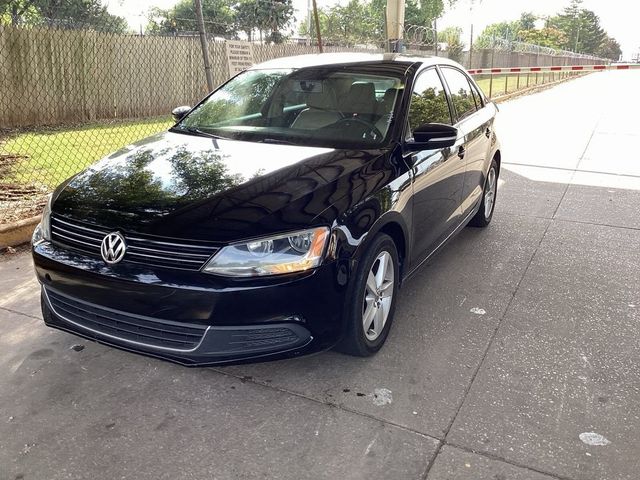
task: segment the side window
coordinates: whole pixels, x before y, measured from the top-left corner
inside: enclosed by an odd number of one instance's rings
[[[413,136],[413,131],[418,127],[424,124],[431,123],[437,123],[452,124],[451,117],[446,95],[440,78],[436,70],[432,68],[421,73],[417,79],[412,94],[412,98],[408,116],[410,135]]]
[[[479,91],[477,87],[473,82],[469,82],[470,84],[472,93],[474,97],[477,108],[478,109],[480,109],[484,107],[484,98]]]
[[[442,70],[444,77],[450,91],[453,104],[457,113],[458,121],[472,114],[476,111],[476,102],[469,82],[466,76],[460,71],[450,68],[443,67]]]

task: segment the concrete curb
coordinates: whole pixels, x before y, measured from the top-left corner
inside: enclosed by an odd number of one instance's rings
[[[11,224],[0,225],[0,250],[3,250],[8,247],[12,247],[29,242],[35,228],[40,221],[40,215],[36,216],[10,223]]]

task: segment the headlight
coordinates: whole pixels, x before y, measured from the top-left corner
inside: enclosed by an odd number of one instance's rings
[[[50,220],[51,211],[52,195],[49,195],[47,202],[44,209],[42,213],[41,222],[37,226],[34,231],[32,238],[32,244],[35,245],[44,241],[50,241],[51,237],[51,233]]]
[[[203,270],[208,273],[236,277],[246,277],[282,274],[304,271],[320,265],[329,235],[329,230],[326,226],[317,228],[230,245],[221,249],[208,263]]]

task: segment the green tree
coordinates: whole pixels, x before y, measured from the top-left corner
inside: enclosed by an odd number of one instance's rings
[[[434,20],[441,17],[445,10],[445,6],[453,6],[458,0],[406,0],[405,7],[405,26],[409,25],[413,25],[425,27],[431,27]],[[386,7],[386,0],[371,0],[371,4],[374,14],[382,26],[384,23],[384,14]]]
[[[541,29],[537,29],[521,30],[519,33],[520,39],[525,42],[555,49],[563,49],[567,43],[567,37],[563,32],[555,28],[550,27],[546,27]]]
[[[563,47],[565,49],[583,53],[595,54],[607,36],[605,31],[600,25],[600,18],[592,11],[580,8],[582,0],[572,0],[572,3],[560,14],[549,19],[548,26],[556,28],[566,34],[567,40]]]
[[[364,1],[351,0],[345,7],[339,6],[318,9],[318,14],[322,37],[329,43],[345,43],[351,45],[361,43],[378,43],[383,42],[385,18],[386,0],[376,0]],[[445,5],[452,5],[458,0],[407,0],[405,7],[405,29],[409,26],[431,27],[434,20],[438,18],[444,13]],[[308,32],[308,17],[302,24],[299,31],[304,36],[311,34],[310,38],[315,38],[315,21],[311,22],[311,32]]]
[[[303,36],[309,36],[309,38],[317,38],[315,20],[312,14],[310,20],[308,14],[301,24],[299,28],[299,34]],[[320,25],[320,29],[323,36],[323,40],[326,40],[325,36],[327,31],[328,14],[329,8],[318,8],[317,12],[318,14],[318,20]]]
[[[405,25],[412,25],[425,26],[429,27],[433,24],[433,20],[441,17],[445,9],[445,5],[443,0],[425,0],[421,1],[417,0],[406,0],[405,9]],[[455,2],[447,2],[451,5]],[[386,7],[386,1],[384,3]]]
[[[601,44],[599,48],[596,52],[597,55],[615,61],[619,60],[622,54],[622,50],[620,44],[613,37],[607,36]]]
[[[329,44],[339,44],[351,46],[363,43],[376,43],[382,41],[383,32],[382,25],[373,10],[372,5],[356,0],[352,0],[345,6],[338,5],[317,10],[323,41]],[[308,32],[307,22],[303,22],[300,29],[301,36],[310,34],[310,38],[316,38],[315,21],[311,21],[311,32]]]
[[[276,43],[282,42],[284,38],[281,32],[293,19],[293,5],[291,0],[202,0],[204,21],[207,33],[224,36],[236,36],[238,31],[244,31],[251,41],[255,31],[259,31],[261,40],[263,32],[268,32],[267,40]],[[181,32],[194,32],[198,31],[195,15],[195,8],[192,0],[180,0],[173,8],[164,10],[157,8],[151,9],[147,27],[147,31],[154,34],[177,34]]]
[[[259,5],[259,20],[260,25],[264,25],[266,31],[271,31],[267,40],[274,43],[282,43],[284,37],[281,32],[293,19],[294,10],[292,0],[269,0],[269,2],[262,1],[258,1]]]
[[[462,29],[459,27],[449,27],[437,33],[438,35],[438,41],[443,42],[447,44],[446,51],[449,58],[455,61],[459,62],[461,61],[464,45],[461,39]]]
[[[111,15],[99,0],[0,0],[0,19],[3,23],[34,25],[44,24],[51,26],[76,27],[92,27],[102,31],[121,33],[126,31],[128,27],[126,20],[121,17]]]
[[[147,32],[157,34],[176,34],[180,32],[194,32],[198,31],[195,14],[195,8],[193,0],[180,0],[174,7],[166,10],[156,8],[150,9]],[[202,0],[203,15],[207,32],[214,35],[235,35],[234,16],[231,0]]]
[[[237,28],[245,33],[250,41],[253,41],[253,36],[256,30],[263,30],[265,26],[262,22],[260,16],[260,0],[240,0],[240,2],[235,5],[235,23]]]
[[[535,22],[539,19],[536,15],[531,12],[523,12],[520,17],[519,22],[521,30],[530,30],[535,29]]]
[[[493,48],[493,38],[499,39],[514,40],[518,38],[518,34],[522,28],[519,20],[509,22],[500,22],[489,25],[485,28],[477,39],[474,44],[474,48]]]
[[[600,19],[593,11],[587,10],[582,10],[579,18],[581,27],[579,33],[577,51],[588,53],[596,53],[607,36],[606,32],[604,30],[600,25]]]
[[[35,0],[0,0],[0,24],[10,24],[14,26],[22,24],[33,24],[39,22],[40,16]]]

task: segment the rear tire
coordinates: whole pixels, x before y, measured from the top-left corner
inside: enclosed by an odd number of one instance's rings
[[[483,228],[490,224],[495,208],[495,204],[497,195],[498,175],[498,171],[497,162],[493,159],[486,177],[480,206],[477,212],[467,225]]]
[[[346,330],[343,338],[336,348],[340,351],[350,355],[366,357],[375,354],[385,342],[392,324],[399,281],[399,258],[396,246],[393,240],[387,234],[378,234],[374,239],[359,262],[350,288],[344,312]]]

